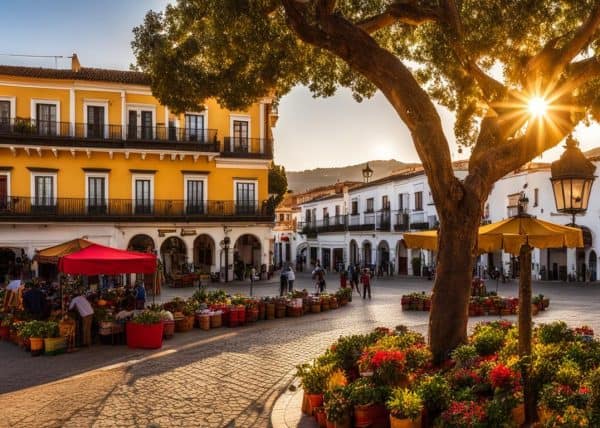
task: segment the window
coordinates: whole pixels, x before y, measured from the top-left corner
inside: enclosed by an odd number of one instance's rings
[[[185,114],[185,130],[186,134],[185,139],[189,141],[203,141],[205,140],[203,131],[204,127],[204,119],[203,115],[197,114]]]
[[[32,209],[38,212],[52,212],[56,205],[55,190],[55,175],[37,174],[33,176],[33,184],[34,188],[33,194]]]
[[[56,104],[36,103],[36,123],[38,135],[42,135],[51,136],[57,134],[57,108]]]
[[[105,136],[104,130],[105,122],[105,107],[101,106],[93,105],[87,105],[87,138],[104,138]]]
[[[368,198],[366,201],[366,211],[364,212],[370,213],[374,211],[374,198]]]
[[[329,217],[328,209],[329,208],[325,207],[323,209],[323,217],[324,219]]]
[[[256,183],[252,182],[236,182],[236,208],[238,214],[256,214]]]
[[[97,214],[106,213],[107,203],[106,176],[91,176],[87,176],[87,207],[89,213]]]
[[[422,211],[423,209],[423,192],[421,191],[419,191],[414,193],[415,205],[414,210],[417,211]]]
[[[280,222],[284,222],[285,220],[285,215],[283,214],[279,214],[279,220]]]
[[[389,200],[387,195],[383,195],[385,196],[382,196],[382,210],[388,210],[390,207]]]
[[[335,208],[335,216],[338,217],[341,215],[341,209],[340,205],[336,205]]]
[[[410,209],[409,197],[409,193],[400,193],[398,196],[398,210],[401,211],[405,211]]]
[[[351,203],[351,214],[353,215],[357,215],[358,213],[358,200],[352,200]]]
[[[205,210],[204,209],[204,180],[196,178],[186,178],[186,209],[188,214],[203,214]]]
[[[149,178],[134,178],[135,194],[135,214],[150,214],[152,211],[152,180]]]
[[[249,126],[248,121],[242,120],[233,120],[233,142],[232,140],[233,147],[233,151],[237,151],[248,152],[249,139]]]
[[[0,171],[0,210],[4,210],[9,207],[10,185],[10,172],[4,172]]]
[[[306,223],[311,223],[312,221],[312,217],[311,213],[312,214],[310,209],[309,209],[307,210],[306,211]]]
[[[11,114],[11,105],[10,101],[4,100],[0,100],[0,126],[5,126],[10,124]]]
[[[153,121],[154,111],[143,109],[133,108],[128,110],[128,130],[127,135],[129,139],[139,139],[150,140],[154,138],[154,132]]]
[[[539,190],[540,189],[536,188],[534,190],[534,207],[537,207],[539,202]]]

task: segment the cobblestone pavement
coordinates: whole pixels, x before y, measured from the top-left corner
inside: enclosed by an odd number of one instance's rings
[[[351,304],[338,310],[296,318],[280,319],[235,329],[219,329],[178,334],[160,350],[154,352],[130,350],[122,346],[97,346],[69,355],[33,358],[6,343],[0,343],[0,358],[2,362],[0,377],[0,406],[3,416],[0,420],[0,427],[128,427],[132,426],[147,427],[268,427],[270,413],[275,400],[291,381],[295,365],[317,356],[339,335],[365,331],[380,325],[393,326],[403,323],[425,333],[427,325],[427,313],[401,312],[400,295],[410,291],[430,289],[431,282],[398,277],[374,281],[372,301],[355,298]],[[551,300],[550,310],[535,318],[538,323],[561,318],[573,325],[587,323],[600,332],[600,286],[586,286],[557,283],[534,285],[534,292],[546,294]],[[275,294],[278,284],[270,283],[256,286],[256,295]],[[500,284],[500,294],[515,295],[517,283]],[[298,287],[310,287],[310,279],[300,273],[297,283]],[[227,286],[233,292],[247,288],[247,284]],[[486,318],[473,319],[473,324]]]

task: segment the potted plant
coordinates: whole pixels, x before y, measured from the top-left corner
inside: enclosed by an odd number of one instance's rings
[[[387,425],[389,417],[387,410],[384,404],[387,400],[388,392],[387,388],[375,385],[370,378],[360,378],[349,385],[350,390],[349,397],[354,407],[354,422],[356,427],[384,426]]]
[[[0,323],[0,340],[9,340],[10,334],[10,329],[13,322],[13,318],[12,314],[2,314],[2,317]]]
[[[436,375],[424,377],[418,386],[417,390],[423,402],[426,418],[426,423],[432,421],[443,411],[448,407],[451,399],[451,389],[447,380],[441,374],[436,374]]]
[[[66,347],[66,343],[65,338],[60,336],[59,331],[59,327],[57,322],[49,321],[45,323],[44,342],[45,355],[56,355],[63,352]]]
[[[421,416],[423,405],[421,398],[417,392],[411,391],[406,388],[397,388],[392,391],[391,396],[385,404],[390,412],[390,422],[391,428],[419,428],[421,425]]]
[[[162,347],[163,332],[164,326],[160,314],[155,311],[146,310],[134,316],[134,317],[126,326],[127,345],[132,348],[156,349]]]
[[[45,321],[32,320],[34,321],[29,321],[21,325],[19,329],[19,332],[22,338],[28,340],[32,356],[37,356],[42,354],[44,349],[44,339],[47,329]]]
[[[158,312],[163,323],[163,337],[168,340],[174,336],[175,328],[175,323],[174,318],[172,313],[168,311],[163,309]]]
[[[324,406],[328,428],[350,428],[351,418],[352,404],[348,396],[349,390],[344,387],[338,387],[326,392],[324,398]]]
[[[311,411],[323,405],[324,397],[324,392],[326,387],[326,383],[329,375],[330,369],[315,362],[314,364],[305,364],[297,366],[297,371],[296,375],[300,378],[303,389],[310,404]]]

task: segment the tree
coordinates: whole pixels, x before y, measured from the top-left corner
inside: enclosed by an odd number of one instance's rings
[[[380,89],[409,130],[426,173],[440,219],[439,250],[429,326],[429,343],[438,361],[466,338],[467,312],[471,274],[475,252],[477,231],[486,199],[494,182],[557,144],[579,124],[600,118],[600,64],[596,58],[599,51],[600,0],[485,0],[337,0],[181,0],[174,6],[168,6],[165,13],[148,12],[144,24],[134,29],[133,47],[139,67],[150,75],[153,89],[161,101],[179,110],[195,106],[206,97],[214,97],[227,108],[241,108],[266,95],[281,97],[297,84],[307,85],[316,96],[330,96],[339,86],[350,87],[358,101]],[[456,112],[455,136],[460,144],[472,147],[467,178],[461,181],[454,176],[449,147],[434,101]],[[527,112],[528,101],[537,96],[550,106],[546,115],[534,116]]]
[[[287,178],[284,166],[278,165],[277,166],[273,161],[269,170],[268,180],[269,180],[268,184],[269,194],[272,195],[269,202],[275,207],[282,201],[287,190],[288,183],[287,182]]]

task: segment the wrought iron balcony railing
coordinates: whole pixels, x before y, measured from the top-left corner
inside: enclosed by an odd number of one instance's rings
[[[221,151],[223,155],[237,157],[273,159],[273,147],[272,140],[268,139],[264,139],[240,137],[234,137],[228,136],[224,138],[223,146]]]
[[[157,219],[211,221],[225,218],[229,221],[242,220],[248,218],[274,221],[274,211],[271,204],[266,202],[258,203],[221,200],[198,201],[147,199],[110,199],[106,200],[98,199],[72,198],[40,198],[24,196],[11,196],[0,198],[0,221],[10,219],[10,221],[27,220],[32,218],[55,221],[65,220],[116,221],[114,220],[145,221]]]

